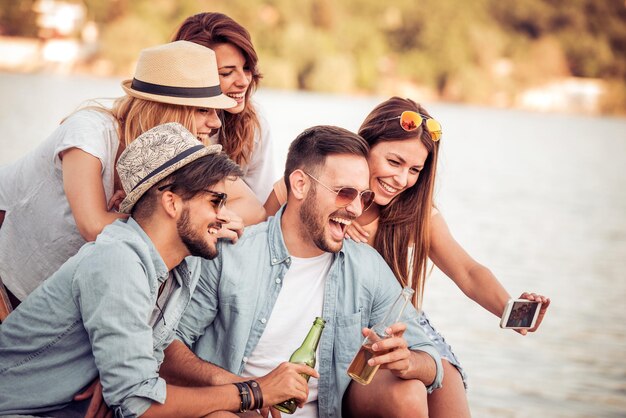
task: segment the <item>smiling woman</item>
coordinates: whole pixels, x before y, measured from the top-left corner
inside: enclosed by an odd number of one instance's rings
[[[243,179],[256,195],[260,202],[264,202],[273,187],[273,156],[268,125],[265,119],[258,112],[256,104],[251,101],[251,97],[255,91],[261,76],[257,66],[258,59],[248,31],[228,16],[220,13],[201,13],[190,17],[184,21],[175,35],[173,40],[184,40],[196,43],[214,50],[216,54],[222,92],[237,102],[235,106],[218,112],[222,122],[222,128],[211,138],[211,142],[221,144],[228,155],[244,169]]]
[[[218,129],[221,124],[214,109],[235,106],[235,101],[220,92],[216,59],[213,51],[191,42],[180,41],[145,49],[140,53],[134,77],[121,83],[126,95],[116,100],[111,109],[98,106],[83,108],[67,117],[49,137],[34,151],[16,162],[0,167],[0,211],[5,211],[0,232],[0,275],[7,288],[18,300],[22,300],[53,273],[87,241],[93,241],[105,226],[129,215],[117,212],[117,206],[123,193],[115,164],[126,147],[145,131],[167,122],[178,122],[194,134],[198,147],[202,147],[196,133]],[[201,65],[204,71],[189,71]]]

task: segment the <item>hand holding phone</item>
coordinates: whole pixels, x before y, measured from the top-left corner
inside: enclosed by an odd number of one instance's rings
[[[503,314],[501,318],[500,327],[507,329],[530,329],[534,327],[541,309],[542,302],[523,299],[510,299],[505,307]]]

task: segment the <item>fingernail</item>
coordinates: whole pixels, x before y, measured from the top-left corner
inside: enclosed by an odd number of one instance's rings
[[[374,351],[378,350],[378,344],[374,344],[373,343],[372,348]]]

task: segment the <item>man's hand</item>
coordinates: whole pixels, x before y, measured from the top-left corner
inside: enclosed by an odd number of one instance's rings
[[[308,397],[308,384],[302,374],[308,375],[315,378],[319,378],[318,372],[314,369],[306,365],[283,362],[271,372],[264,376],[257,379],[263,394],[264,404],[268,407],[293,398],[295,399],[300,408],[305,404]],[[272,416],[276,416],[273,411],[272,409]]]
[[[105,403],[102,394],[102,387],[100,383],[100,379],[96,378],[90,386],[84,391],[74,396],[73,401],[81,401],[91,397],[90,403],[85,415],[85,418],[112,418],[113,416],[112,412]]]
[[[544,296],[533,293],[524,292],[518,299],[524,299],[532,301],[542,302],[541,308],[539,313],[534,327],[530,329],[521,329],[515,331],[519,332],[521,335],[525,335],[529,332],[535,332],[539,327],[548,308],[550,304],[550,299]]]
[[[377,338],[373,339],[372,349],[376,355],[367,362],[371,366],[380,365],[381,368],[389,369],[396,377],[404,378],[411,368],[412,353],[408,348],[408,344],[402,336],[406,330],[406,324],[402,323],[395,323],[386,329],[385,333],[391,337],[383,339]],[[365,337],[375,334],[370,328],[363,328],[362,332]]]

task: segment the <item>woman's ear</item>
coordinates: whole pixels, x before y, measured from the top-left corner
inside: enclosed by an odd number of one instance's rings
[[[300,200],[305,198],[307,194],[310,187],[308,177],[303,170],[297,169],[292,172],[289,177],[290,183],[290,195],[293,195],[296,199]]]

